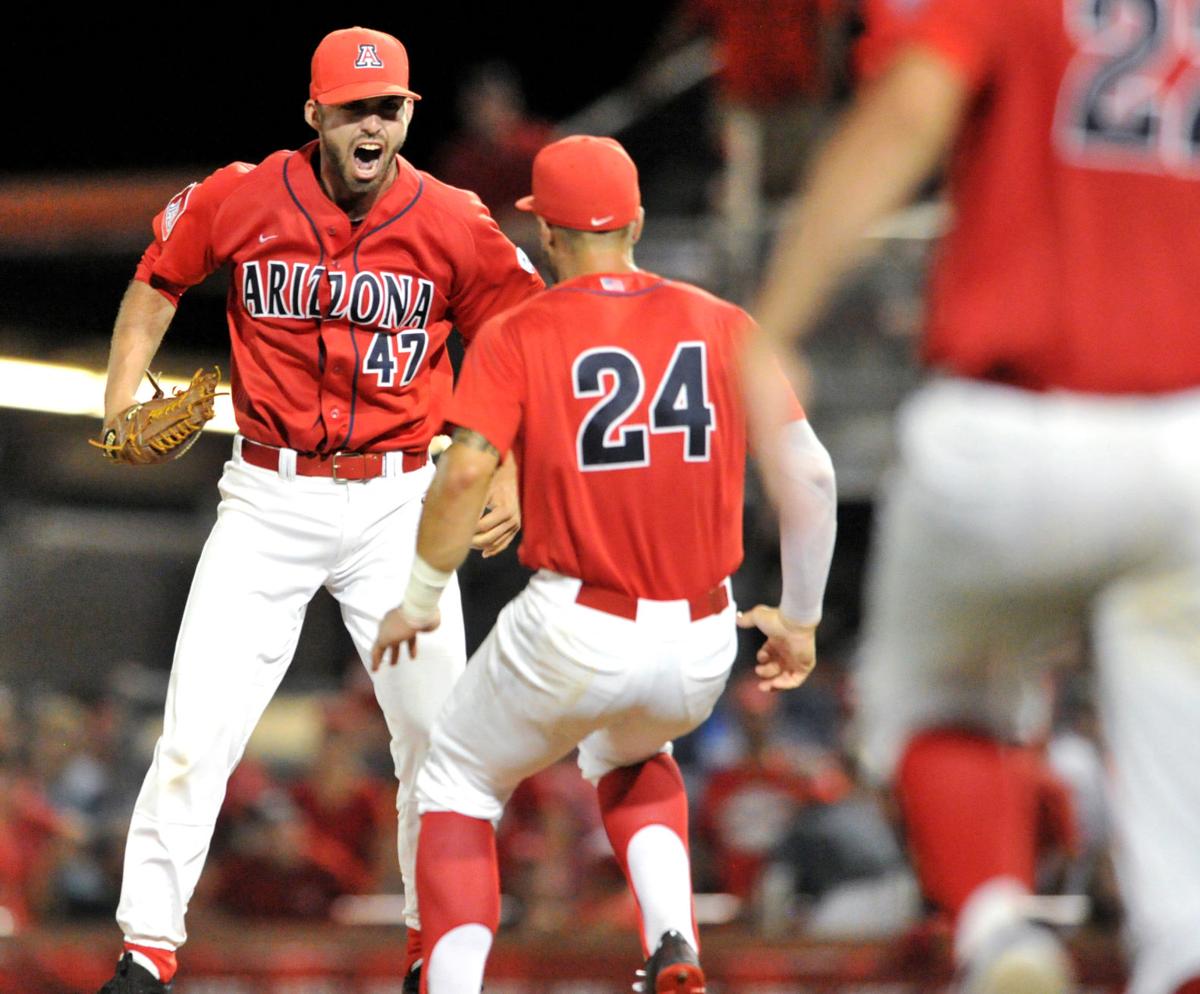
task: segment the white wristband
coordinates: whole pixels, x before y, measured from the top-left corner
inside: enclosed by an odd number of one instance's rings
[[[438,570],[429,564],[418,554],[414,560],[408,583],[401,606],[401,611],[409,622],[417,626],[424,626],[436,617],[440,597],[453,575],[453,571]]]

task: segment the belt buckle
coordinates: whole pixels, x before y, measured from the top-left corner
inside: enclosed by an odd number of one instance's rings
[[[353,478],[338,476],[338,466],[339,460],[345,453],[339,451],[334,453],[331,458],[331,478],[336,482],[343,483],[347,483],[351,482]]]

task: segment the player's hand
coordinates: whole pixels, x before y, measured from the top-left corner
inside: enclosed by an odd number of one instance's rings
[[[493,480],[486,502],[486,510],[477,523],[471,547],[482,551],[484,559],[496,555],[509,546],[521,527],[521,515],[517,485],[515,475],[497,472]]]
[[[757,628],[768,638],[756,655],[757,664],[754,672],[760,677],[759,689],[766,692],[793,689],[801,685],[815,667],[815,625],[805,625],[793,622],[783,616],[778,608],[759,604],[749,611],[737,613],[737,625],[742,628]]]
[[[417,657],[417,633],[434,631],[440,624],[440,612],[436,612],[434,618],[422,625],[416,625],[405,615],[401,606],[390,611],[383,617],[375,644],[372,650],[371,671],[376,673],[384,663],[394,665],[399,661],[401,644],[406,645],[412,658]]]

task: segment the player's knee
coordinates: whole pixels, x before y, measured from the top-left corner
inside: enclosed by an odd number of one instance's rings
[[[441,764],[426,761],[417,778],[415,793],[418,811],[422,815],[433,812],[454,812],[482,820],[497,821],[503,813],[504,799],[499,797],[492,791],[471,782],[460,772]]]

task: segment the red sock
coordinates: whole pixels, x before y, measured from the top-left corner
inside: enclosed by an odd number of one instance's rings
[[[498,928],[500,916],[500,896],[498,866],[493,828],[489,821],[472,818],[453,812],[430,812],[422,815],[417,852],[417,885],[420,904],[422,944],[426,958],[421,979],[421,994],[426,994],[429,971],[428,956],[433,953],[442,937],[458,926],[476,923],[482,924],[494,934]]]
[[[1033,887],[1037,825],[1037,759],[1031,752],[964,731],[934,730],[917,735],[909,744],[900,764],[897,784],[909,849],[926,897],[957,917],[967,899],[981,884],[998,877],[1010,877]]]
[[[169,984],[177,970],[176,954],[174,950],[146,946],[128,942],[124,942],[124,949],[129,952],[136,952],[150,960],[155,966],[158,972],[160,981],[164,984]]]
[[[422,933],[420,929],[408,927],[406,933],[406,947],[404,961],[403,975],[407,976],[417,962],[423,958],[422,943]]]
[[[1176,989],[1174,994],[1200,994],[1200,977],[1195,977],[1188,980]]]
[[[669,754],[660,753],[643,763],[610,771],[599,780],[597,787],[603,823],[617,860],[637,901],[627,862],[627,850],[630,842],[639,830],[649,825],[661,825],[678,835],[687,851],[688,847],[688,812],[685,788],[678,766]],[[644,948],[644,954],[648,956],[652,950]],[[696,932],[693,912],[693,932]],[[645,931],[639,927],[639,937]]]

